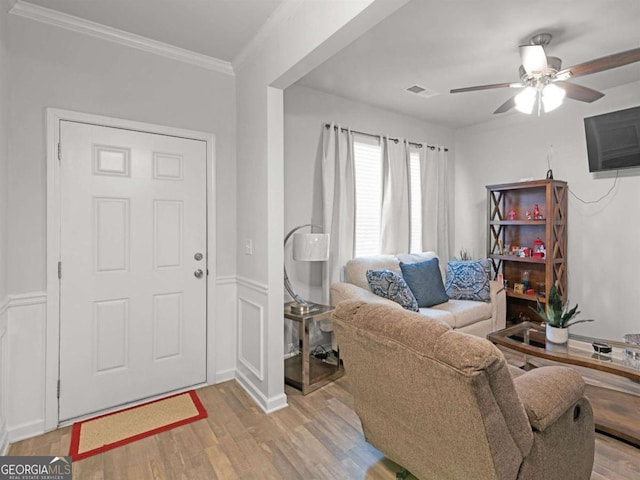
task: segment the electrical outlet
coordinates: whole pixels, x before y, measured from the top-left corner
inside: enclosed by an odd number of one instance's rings
[[[246,255],[252,255],[253,253],[253,248],[252,239],[245,239],[245,241],[244,250]]]

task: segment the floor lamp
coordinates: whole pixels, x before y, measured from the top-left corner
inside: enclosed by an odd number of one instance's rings
[[[297,261],[326,261],[329,257],[329,234],[323,233],[313,233],[313,228],[321,229],[321,227],[311,224],[304,224],[293,229],[287,234],[284,240],[284,245],[285,249],[290,238],[293,237],[293,259]],[[294,300],[290,305],[291,312],[295,314],[306,314],[312,311],[314,304],[304,299],[294,291],[288,276],[285,261],[284,270],[284,287]],[[295,233],[306,227],[311,227],[312,233]]]

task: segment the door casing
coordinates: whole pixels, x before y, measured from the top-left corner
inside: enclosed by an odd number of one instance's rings
[[[60,234],[61,229],[60,162],[58,158],[58,147],[60,135],[60,121],[65,120],[92,124],[109,127],[187,138],[206,142],[207,185],[207,266],[209,275],[207,285],[207,369],[206,384],[215,384],[215,341],[216,322],[215,316],[216,294],[216,238],[215,135],[207,132],[196,131],[59,109],[47,108],[47,171],[46,236],[46,282],[47,302],[46,309],[45,398],[44,424],[45,432],[59,427],[58,406],[58,395],[60,328],[60,284],[58,276],[58,263],[61,251]]]

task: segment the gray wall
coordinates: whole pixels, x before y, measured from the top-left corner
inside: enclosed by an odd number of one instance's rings
[[[7,178],[8,162],[8,132],[9,106],[8,83],[9,76],[8,57],[8,38],[7,21],[9,5],[8,0],[0,0],[0,302],[4,301],[7,293],[7,208],[8,196],[7,192],[8,186]]]
[[[218,231],[217,236],[218,275],[233,275],[235,270],[235,81],[233,77],[66,30],[11,15],[9,22],[11,73],[11,109],[9,163],[9,243],[8,286],[10,294],[45,290],[45,186],[46,182],[45,155],[45,108],[52,107],[214,133],[216,137],[216,171]]]

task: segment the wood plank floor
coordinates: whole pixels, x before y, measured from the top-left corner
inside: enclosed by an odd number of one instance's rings
[[[305,397],[287,386],[289,407],[266,416],[234,380],[198,390],[198,394],[209,414],[207,418],[74,463],[74,479],[226,479],[394,479],[399,467],[364,441],[359,421],[353,410],[348,380],[346,376]],[[593,480],[640,479],[640,450],[602,435],[597,434]],[[69,446],[70,426],[11,445],[9,455],[67,455]]]

